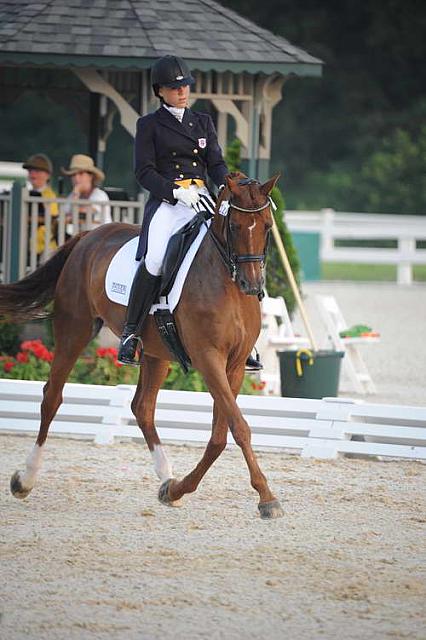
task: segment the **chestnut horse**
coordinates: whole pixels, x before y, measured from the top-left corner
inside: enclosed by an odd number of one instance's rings
[[[270,490],[252,449],[250,429],[237,404],[236,398],[243,380],[246,360],[253,348],[260,330],[260,307],[258,297],[264,284],[263,271],[267,237],[273,222],[269,194],[278,177],[272,178],[263,185],[240,174],[231,174],[217,204],[217,211],[190,269],[174,315],[181,340],[194,368],[201,373],[214,400],[212,434],[201,460],[193,470],[181,480],[175,479],[155,427],[154,416],[157,394],[167,374],[170,354],[162,342],[152,317],[148,317],[142,329],[145,354],[135,395],[131,407],[151,453],[155,470],[161,481],[158,497],[162,503],[172,505],[184,495],[195,491],[204,475],[226,446],[228,427],[242,451],[249,469],[251,484],[259,495],[259,511],[262,518],[275,518],[283,515],[281,506]],[[62,401],[63,387],[78,356],[104,323],[118,336],[124,323],[125,307],[108,300],[104,286],[106,271],[115,253],[140,231],[136,225],[112,223],[71,238],[44,264],[31,274],[16,283],[0,286],[0,314],[17,321],[40,317],[47,302],[54,301],[53,321],[55,350],[48,382],[44,385],[39,434],[33,449],[27,459],[25,471],[16,471],[11,478],[11,492],[18,498],[25,498],[34,487],[49,427]]]

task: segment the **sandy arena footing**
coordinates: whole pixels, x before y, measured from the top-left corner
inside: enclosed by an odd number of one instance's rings
[[[185,497],[182,508],[163,507],[156,499],[158,487],[147,448],[132,440],[104,447],[89,442],[52,437],[48,440],[45,461],[37,486],[24,502],[11,497],[8,487],[10,474],[23,465],[34,438],[1,435],[1,536],[2,594],[0,636],[6,640],[198,639],[298,639],[422,639],[426,638],[425,513],[426,465],[416,462],[345,459],[320,462],[278,452],[259,453],[261,465],[286,512],[283,519],[263,522],[257,512],[257,501],[242,457],[238,449],[225,450],[194,495]],[[168,446],[178,478],[191,469],[201,457],[200,447]]]

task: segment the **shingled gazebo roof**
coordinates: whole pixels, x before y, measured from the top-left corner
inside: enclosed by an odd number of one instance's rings
[[[0,64],[26,66],[89,67],[135,70],[149,67],[154,59],[168,53],[175,53],[185,58],[192,67],[203,71],[208,70],[259,73],[296,73],[302,75],[320,75],[322,62],[295,46],[212,0],[108,0],[35,0],[0,0]]]

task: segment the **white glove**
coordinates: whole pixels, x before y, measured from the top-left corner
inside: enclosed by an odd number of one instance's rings
[[[181,187],[173,190],[173,194],[176,199],[184,204],[188,207],[190,207],[194,205],[198,202],[200,198],[197,187],[195,185],[191,185],[188,189]]]

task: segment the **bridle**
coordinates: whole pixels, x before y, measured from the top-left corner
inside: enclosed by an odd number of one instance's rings
[[[237,277],[239,264],[251,262],[260,262],[263,269],[269,245],[269,230],[267,234],[263,253],[258,255],[254,254],[236,254],[233,248],[231,224],[231,209],[247,213],[256,213],[262,211],[267,208],[275,206],[269,195],[266,202],[261,206],[254,208],[244,208],[239,206],[232,202],[232,199],[229,200],[229,209],[226,216],[226,243],[224,247],[210,226],[209,228],[210,236],[230,273],[232,279],[235,283]],[[257,180],[247,178],[240,181],[238,185],[260,184]]]

